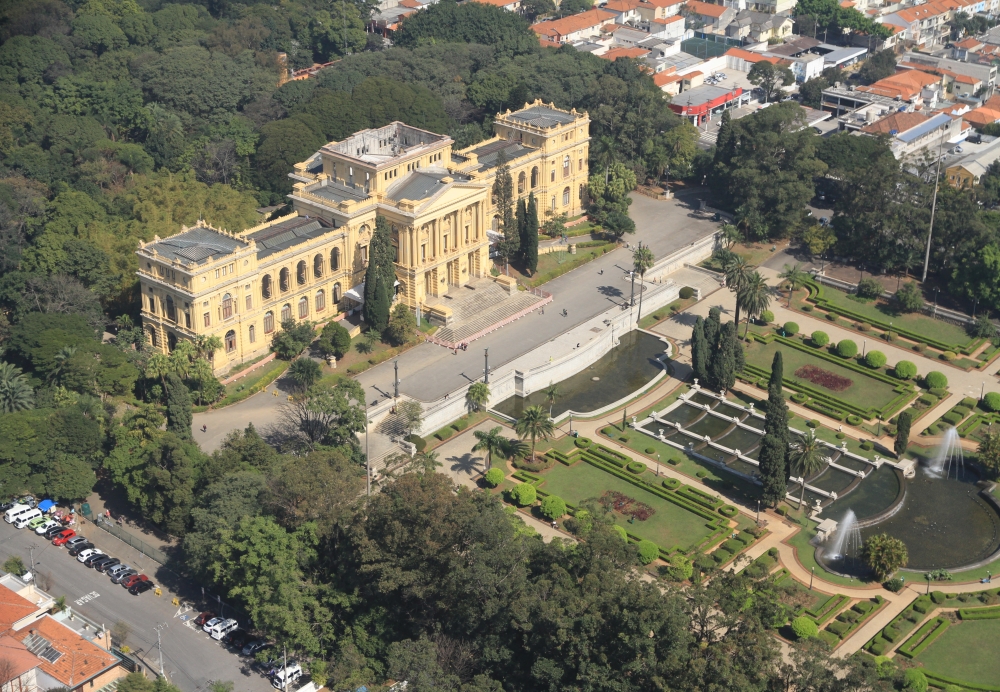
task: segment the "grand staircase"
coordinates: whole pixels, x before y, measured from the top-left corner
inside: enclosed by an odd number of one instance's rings
[[[464,343],[470,342],[514,320],[551,301],[551,295],[540,291],[521,291],[511,294],[495,282],[488,280],[480,280],[461,289],[443,303],[451,308],[454,319],[452,325],[438,329],[430,340],[448,347],[457,347]]]

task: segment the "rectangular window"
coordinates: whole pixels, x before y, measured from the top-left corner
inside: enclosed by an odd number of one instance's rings
[[[156,314],[156,313],[155,299],[153,295],[149,296],[149,310],[152,314]]]
[[[556,174],[556,172],[554,168],[551,172],[550,177],[550,182],[555,182]]]
[[[245,299],[246,309],[248,311],[252,310],[252,299],[251,295],[247,295]]]
[[[209,327],[211,323],[210,320],[210,313],[206,311],[203,315],[203,322],[205,327]]]
[[[235,268],[234,270],[235,264],[233,263],[232,262],[229,266],[229,272],[231,273],[235,273]]]
[[[367,263],[368,259],[368,247],[366,246],[361,248],[360,249],[360,259],[363,264]]]
[[[468,225],[466,225],[465,228],[465,241],[469,243],[470,237],[470,229]]]
[[[215,278],[220,278],[220,271],[221,270],[217,269],[215,271]]]
[[[421,261],[424,262],[426,261],[426,244],[421,244]]]
[[[185,323],[185,327],[189,329],[191,328],[191,316],[189,312],[184,312]]]
[[[445,252],[449,251],[448,250],[448,236],[447,235],[443,236],[443,241],[442,250]]]

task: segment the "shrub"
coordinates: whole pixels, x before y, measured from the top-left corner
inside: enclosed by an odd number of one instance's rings
[[[944,399],[949,395],[949,391],[945,386],[940,388],[931,388],[929,391],[930,393],[939,399]]]
[[[638,544],[638,558],[641,564],[646,565],[650,564],[659,557],[659,547],[653,542],[644,538]]]
[[[859,283],[857,287],[857,293],[858,297],[870,299],[877,299],[884,290],[880,282],[872,277],[864,277]]]
[[[943,592],[935,590],[930,594],[932,600],[935,604],[939,604],[943,603],[946,599],[946,594]]]
[[[878,369],[886,365],[887,359],[886,355],[880,351],[876,350],[871,350],[865,357],[865,363],[871,368]]]
[[[593,443],[591,439],[586,437],[579,437],[574,440],[574,445],[579,448],[586,449],[590,447]]]
[[[670,565],[663,571],[668,580],[680,582],[690,579],[693,574],[693,564],[691,560],[683,555],[674,555],[670,557]]]
[[[940,358],[947,362],[951,362],[957,358],[957,354],[951,351],[946,351],[940,354]]]
[[[812,312],[814,310],[814,306],[812,305],[806,304],[801,307],[802,311],[808,312]]]
[[[678,479],[674,478],[666,478],[662,481],[662,485],[666,488],[671,490],[675,489],[681,485],[681,483]]]
[[[748,344],[753,344],[756,340],[754,334],[748,332],[746,335],[745,339]]]
[[[925,377],[925,382],[929,390],[930,389],[942,389],[947,387],[948,383],[947,377],[942,373],[938,371],[930,371]]]
[[[925,345],[921,343],[917,343],[912,346],[912,350],[918,353],[923,353],[926,347]]]
[[[685,286],[680,289],[679,293],[679,297],[684,300],[686,300],[694,296],[695,292],[693,288]]]
[[[820,423],[817,419],[812,419],[805,422],[807,427],[815,429],[815,428],[819,427]]]
[[[504,472],[499,468],[495,467],[488,470],[484,476],[484,483],[492,488],[494,488],[500,485],[504,479]]]
[[[837,432],[835,436],[837,440],[842,440],[846,438],[845,434],[841,432]]]
[[[626,467],[628,471],[634,474],[640,474],[646,470],[646,465],[641,462],[633,461],[628,463]]]
[[[786,322],[783,326],[783,330],[786,336],[794,336],[799,330],[799,325],[794,322]]]
[[[923,671],[918,668],[911,668],[906,670],[903,677],[904,689],[908,692],[926,692],[928,688],[928,681]]]
[[[786,507],[782,506],[778,506],[774,511],[779,515],[781,516],[785,516],[787,512],[787,511]]]
[[[864,333],[871,331],[871,325],[867,323],[857,323],[855,326],[856,329]]]
[[[853,414],[848,415],[846,420],[848,424],[853,426],[857,426],[861,424],[862,420],[860,416]]]
[[[841,341],[837,345],[837,354],[843,358],[851,358],[857,355],[858,349],[856,343],[852,340],[846,339]]]
[[[655,449],[650,447],[644,450],[647,455],[650,455],[655,454]]]
[[[735,538],[729,539],[722,543],[721,547],[729,552],[734,554],[742,550],[744,546],[742,542],[737,540]]]
[[[923,306],[923,297],[919,288],[914,282],[908,282],[903,284],[894,296],[895,301],[904,312],[914,312],[920,310]]]
[[[719,513],[728,518],[732,518],[738,514],[738,510],[736,507],[729,505],[724,505],[718,508]]]
[[[826,318],[827,320],[835,323],[838,322],[838,316],[834,313],[830,312],[826,314]]]
[[[620,440],[619,441],[627,443],[629,441],[629,437],[627,435],[623,435],[618,438]]]
[[[540,509],[543,516],[550,520],[555,520],[560,518],[565,515],[567,510],[565,501],[561,498],[555,495],[549,495],[542,500]]]
[[[418,453],[425,451],[427,445],[427,441],[423,438],[416,434],[412,434],[405,437],[406,441],[411,442],[415,446]]]
[[[897,340],[898,336],[897,332],[891,331],[885,331],[883,336],[887,342],[893,342]]]
[[[774,321],[774,315],[772,311],[768,310],[761,311],[759,319],[761,323],[768,324]]]
[[[985,395],[983,402],[984,406],[990,411],[1000,411],[1000,392],[990,392]]]
[[[609,426],[602,429],[601,433],[608,437],[613,437],[618,433],[614,427]]]
[[[628,542],[628,538],[626,530],[622,527],[616,524],[612,528],[622,539],[623,541]]]
[[[822,331],[814,331],[811,335],[811,340],[813,344],[817,347],[823,347],[829,343],[829,335]]]
[[[865,451],[871,451],[873,448],[873,443],[870,441],[866,441],[861,443],[860,448]]]
[[[535,502],[537,497],[536,488],[531,483],[520,483],[511,489],[510,494],[512,501],[520,507],[525,507],[531,505]]]
[[[803,403],[808,400],[808,395],[800,392],[796,392],[791,395],[791,400],[796,403]]]
[[[707,476],[707,472],[703,470],[700,470],[696,472],[696,476],[697,478],[702,479],[706,477]]]
[[[890,579],[883,583],[883,586],[888,590],[897,593],[902,590],[904,584],[904,580],[900,577],[895,577]]]
[[[903,380],[909,380],[916,376],[917,372],[917,367],[913,362],[905,360],[899,360],[895,366],[894,371],[896,378]]]
[[[801,640],[816,637],[819,631],[817,624],[811,619],[805,616],[799,616],[792,621],[791,626],[792,630],[797,638]]]

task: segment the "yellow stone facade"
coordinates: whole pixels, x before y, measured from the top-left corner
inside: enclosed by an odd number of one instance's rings
[[[497,228],[491,193],[499,152],[506,154],[517,198],[535,194],[540,214],[581,214],[588,174],[589,118],[586,113],[563,111],[537,101],[518,111],[499,114],[494,123],[495,138],[455,152],[452,139],[398,123],[357,133],[340,142],[331,142],[293,171],[292,214],[235,234],[201,224],[170,237],[142,244],[138,251],[143,323],[153,345],[167,353],[180,338],[192,340],[201,335],[218,335],[224,347],[212,357],[216,375],[268,352],[271,338],[284,319],[324,321],[360,305],[370,242],[376,215],[384,215],[391,225],[396,258],[397,299],[432,316],[440,299],[450,288],[490,274],[488,231]]]

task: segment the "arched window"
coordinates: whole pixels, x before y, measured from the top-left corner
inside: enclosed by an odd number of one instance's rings
[[[223,319],[230,319],[233,315],[233,303],[231,295],[227,293],[223,296],[222,303],[222,309]]]
[[[565,155],[563,161],[563,178],[569,177],[571,169],[571,160],[569,155]]]
[[[330,260],[331,270],[335,272],[339,270],[340,260],[340,248],[334,248],[331,252],[330,256]]]
[[[530,186],[532,189],[538,186],[539,180],[539,171],[537,166],[532,168],[530,176]]]
[[[581,183],[579,186],[579,199],[582,203],[584,199],[584,185]]]
[[[167,334],[168,349],[171,353],[174,351],[177,345],[177,336],[173,333],[168,331]]]
[[[273,311],[268,311],[264,316],[264,328],[265,334],[271,334],[274,330],[274,316]]]
[[[160,344],[159,343],[159,338],[157,330],[154,328],[149,329],[150,341],[153,347],[159,348]]]
[[[298,305],[298,313],[299,319],[304,319],[309,315],[308,300],[304,297],[299,300]]]
[[[254,325],[250,325],[248,330],[249,342],[251,343],[255,343],[255,327]]]
[[[499,232],[500,228],[500,218],[498,215],[494,215],[492,223],[492,230],[495,232]]]
[[[526,176],[523,171],[518,174],[517,189],[518,194],[523,194],[525,190],[526,182]]]
[[[236,336],[234,330],[229,330],[226,334],[224,339],[225,343],[225,348],[227,353],[231,353],[235,351],[236,347]]]
[[[290,283],[289,270],[286,268],[281,268],[279,275],[279,286],[281,291],[284,292],[288,291],[290,287]]]
[[[177,322],[176,316],[176,312],[174,302],[171,296],[166,296],[166,313],[167,319],[173,322]]]
[[[266,274],[262,277],[261,286],[262,297],[266,300],[271,298],[273,288],[272,285],[272,280],[270,276]]]
[[[292,317],[290,304],[284,304],[281,309],[281,323],[291,319]]]
[[[556,208],[556,196],[552,194],[551,199],[551,209],[554,211]]]
[[[307,269],[305,261],[299,261],[297,265],[297,281],[298,285],[304,285],[307,279]]]
[[[314,278],[321,278],[323,275],[324,264],[322,255],[318,254],[314,257]]]
[[[315,299],[315,311],[318,312],[325,310],[325,292],[321,290],[316,293]]]
[[[570,203],[570,189],[567,185],[563,192],[563,206],[568,206]]]
[[[335,283],[333,290],[333,303],[336,305],[340,303],[341,297],[341,283]]]

